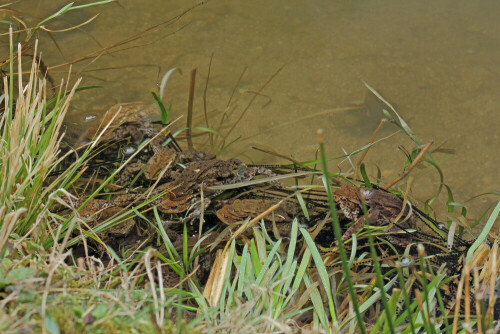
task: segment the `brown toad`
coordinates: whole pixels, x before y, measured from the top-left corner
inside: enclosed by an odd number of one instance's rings
[[[137,221],[132,214],[124,217],[116,222],[111,226],[107,228],[103,228],[101,223],[119,215],[125,211],[125,207],[133,202],[136,197],[133,195],[118,195],[114,200],[92,199],[80,210],[79,215],[86,220],[86,226],[90,228],[94,232],[99,235],[101,241],[105,244],[110,244],[113,239],[122,239],[128,236],[137,225]],[[101,244],[97,244],[98,249],[102,252],[104,252],[104,248]],[[77,206],[81,205],[84,201],[82,200],[77,203]]]
[[[346,231],[342,237],[342,242],[350,238],[352,234],[356,233],[364,227],[365,223],[365,219],[362,207],[362,200],[365,201],[368,211],[368,217],[371,224],[377,226],[397,224],[400,228],[406,228],[414,226],[416,222],[416,217],[412,214],[410,214],[409,205],[405,206],[403,214],[401,214],[403,207],[403,201],[397,196],[391,193],[379,189],[365,188],[359,188],[352,186],[344,186],[334,192],[334,199],[341,209],[345,217],[355,222]],[[387,231],[392,232],[399,230],[397,227],[392,227]]]
[[[216,212],[217,217],[226,224],[230,224],[236,222],[241,221],[249,217],[255,217],[267,210],[278,202],[277,200],[267,199],[237,199],[233,200],[221,201],[223,207]],[[273,219],[278,223],[282,223],[284,222],[291,223],[293,219],[299,212],[298,207],[289,202],[285,202],[275,210],[264,217],[263,219],[267,221],[272,221]]]
[[[157,191],[166,191],[166,194],[161,198],[157,204],[158,209],[162,212],[167,213],[177,213],[186,211],[192,204],[196,204],[201,207],[201,192],[203,192],[204,205],[208,206],[210,199],[221,193],[221,191],[212,190],[208,187],[218,185],[234,183],[243,179],[246,166],[240,161],[236,159],[231,159],[226,161],[216,159],[210,160],[193,161],[187,164],[185,168],[173,177],[173,180],[160,186]]]

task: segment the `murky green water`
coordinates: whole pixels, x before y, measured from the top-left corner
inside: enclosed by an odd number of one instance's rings
[[[317,128],[325,129],[329,156],[341,155],[343,149],[349,152],[367,143],[382,116],[379,103],[369,94],[362,81],[377,89],[399,111],[422,141],[434,140],[434,146],[456,149],[455,156],[439,155],[447,184],[451,186],[458,201],[462,202],[479,193],[500,190],[499,164],[500,84],[500,26],[498,22],[500,3],[496,1],[473,2],[456,0],[438,1],[328,1],[266,0],[238,1],[209,1],[171,24],[162,26],[145,37],[102,54],[94,63],[76,63],[72,73],[85,76],[85,85],[98,84],[106,88],[80,94],[71,120],[84,125],[85,116],[100,114],[115,103],[141,100],[152,101],[151,95],[166,70],[175,66],[183,71],[173,74],[167,86],[165,102],[172,103],[174,117],[184,115],[187,107],[190,71],[198,68],[195,101],[195,125],[205,126],[203,98],[210,58],[214,55],[206,95],[206,108],[209,113],[209,127],[218,128],[221,114],[230,115],[220,132],[226,133],[258,90],[282,65],[286,66],[257,97],[240,122],[227,138],[227,142],[241,138],[223,154],[258,163],[279,163],[285,161],[248,149],[253,145],[274,150],[299,160],[313,159],[317,148]],[[196,1],[127,1],[70,13],[48,27],[59,30],[81,23],[100,11],[100,16],[80,31],[42,36],[43,57],[49,67],[81,57],[101,48],[126,39],[150,27],[165,21],[193,5]],[[411,143],[404,135],[398,134],[378,144],[369,154],[366,161],[381,168],[385,182],[391,180],[401,172],[405,155],[397,147],[413,148]],[[22,1],[16,6],[31,23],[54,12],[68,1],[34,1]],[[436,190],[438,179],[431,170],[432,177],[418,177],[417,197],[424,198]],[[498,198],[488,197],[469,203],[474,215]],[[333,171],[350,169],[347,160],[330,164]],[[379,137],[388,136],[396,130],[394,126],[386,126]],[[197,140],[198,148],[206,149],[209,141],[205,138]],[[357,110],[342,110],[360,104]],[[177,126],[181,128],[186,121],[183,117]],[[234,87],[243,71],[242,80]]]

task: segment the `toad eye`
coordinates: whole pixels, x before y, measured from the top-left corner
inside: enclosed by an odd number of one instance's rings
[[[366,197],[368,197],[372,195],[373,191],[369,189],[367,189],[363,191],[363,195]]]
[[[364,192],[362,193],[366,203],[370,203],[370,197],[372,196],[373,192],[374,191],[370,190],[367,189],[362,191]]]

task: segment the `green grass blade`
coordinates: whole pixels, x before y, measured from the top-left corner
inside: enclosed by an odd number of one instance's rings
[[[271,263],[273,260],[275,255],[278,250],[281,243],[281,238],[274,246],[267,257],[267,258],[264,264],[261,268],[260,272],[257,278],[255,283],[259,286],[262,281],[264,276],[267,272]]]
[[[292,223],[292,227],[290,237],[290,241],[288,245],[288,250],[286,259],[285,263],[283,267],[284,274],[285,276],[289,273],[291,264],[292,264],[294,256],[295,256],[295,250],[297,241],[298,229],[298,220],[295,218]]]
[[[152,92],[152,95],[155,100],[157,104],[160,109],[160,117],[162,124],[166,125],[169,123],[170,119],[171,104],[169,110],[170,111],[167,111],[163,103],[160,98],[160,97],[157,96],[156,93]]]
[[[253,239],[251,240],[250,249],[250,254],[251,262],[253,266],[255,274],[258,275],[260,274],[261,268],[260,258],[258,253],[257,248],[255,244],[255,240]]]
[[[239,268],[238,283],[237,290],[242,291],[245,284],[246,272],[247,261],[252,260],[249,257],[248,244],[245,244],[245,245],[242,252],[240,264]]]
[[[304,228],[300,228],[300,231],[304,238],[308,246],[313,258],[314,262],[322,283],[327,294],[330,316],[335,323],[337,320],[330,282],[327,270],[323,262],[323,260],[314,242],[308,232]]]
[[[95,6],[101,5],[117,1],[115,0],[101,0],[103,1],[99,1],[92,3],[83,5],[75,6],[69,9],[70,11],[73,10],[82,9]]]
[[[406,309],[406,313],[410,328],[412,334],[416,334],[417,332],[416,331],[414,322],[410,312],[409,312],[411,309],[409,296],[406,287],[402,269],[400,263],[398,263],[397,266],[398,278],[403,297],[403,299]],[[395,326],[399,326],[398,318],[397,320],[396,318],[395,325]],[[406,318],[404,318],[400,317],[402,320]]]
[[[365,164],[363,162],[360,166],[360,172],[362,177],[364,181],[365,186],[370,188],[372,187],[372,183],[370,181],[368,176],[367,175],[365,168]]]
[[[222,136],[219,132],[215,130],[210,128],[202,127],[196,126],[198,127],[192,127],[195,129],[200,131],[209,133],[214,134],[218,136]]]
[[[315,310],[314,314],[316,314],[319,318],[319,320],[325,330],[329,328],[329,324],[328,317],[324,309],[324,308],[320,292],[317,287],[317,283],[313,283],[311,279],[306,275],[304,278],[304,282],[310,293],[310,298]]]
[[[310,219],[309,212],[306,205],[302,195],[300,192],[297,192],[296,195],[297,198],[300,206],[305,217],[308,221]]]
[[[480,245],[482,243],[486,240],[489,232],[493,226],[497,218],[500,213],[500,202],[498,202],[490,216],[487,221],[483,229],[480,234],[474,242],[469,249],[467,253],[467,257],[466,257],[468,262],[472,262],[474,252]]]

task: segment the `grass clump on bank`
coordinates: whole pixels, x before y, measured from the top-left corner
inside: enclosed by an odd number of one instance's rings
[[[59,93],[59,97],[54,100],[48,101],[46,80],[38,77],[38,63],[33,59],[30,77],[24,86],[21,65],[21,52],[19,47],[17,58],[19,70],[17,74],[18,81],[17,94],[13,92],[14,75],[12,62],[10,80],[4,79],[4,102],[5,108],[0,120],[1,137],[0,142],[0,169],[2,177],[0,184],[0,220],[2,224],[2,234],[0,240],[0,252],[4,251],[8,237],[13,233],[21,238],[29,234],[36,243],[43,242],[49,233],[47,209],[57,194],[57,190],[65,187],[65,178],[69,175],[64,175],[47,184],[48,176],[54,169],[61,158],[59,148],[62,139],[61,130],[63,120],[75,91],[76,85],[66,94]],[[10,59],[14,59],[12,52]]]
[[[18,50],[11,49],[10,79],[4,78],[3,111],[0,118],[0,265],[0,332],[5,333],[42,331],[51,333],[91,331],[109,333],[139,327],[145,332],[155,331],[156,326],[149,317],[153,312],[153,301],[146,290],[133,291],[123,288],[109,291],[109,287],[121,286],[128,287],[130,278],[126,272],[113,266],[106,268],[99,259],[87,259],[88,270],[65,248],[74,227],[80,223],[77,217],[64,218],[53,212],[54,208],[63,203],[71,196],[67,190],[78,178],[81,167],[91,150],[85,150],[84,154],[68,168],[55,176],[51,176],[67,156],[61,154],[60,145],[63,138],[63,121],[80,80],[71,88],[62,82],[55,98],[47,98],[47,80],[40,76],[39,64],[35,56],[32,61],[28,79],[23,76],[20,45]],[[166,324],[164,329],[168,330],[171,325]],[[42,245],[51,243],[51,248]],[[14,87],[15,77],[18,86]]]

